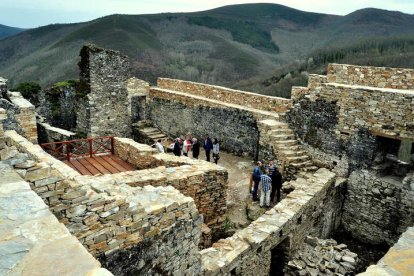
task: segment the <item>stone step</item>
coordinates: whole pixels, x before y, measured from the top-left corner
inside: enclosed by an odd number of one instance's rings
[[[302,145],[297,144],[296,145],[288,146],[285,147],[280,149],[280,150],[282,153],[286,151],[301,151],[303,150],[301,146]]]
[[[301,168],[312,165],[312,162],[310,161],[306,161],[304,162],[294,162],[290,163],[291,166],[295,168]]]
[[[303,168],[302,167],[302,171],[307,172],[314,172],[318,170],[319,168],[319,167],[311,165],[312,166],[307,166]]]
[[[168,137],[164,134],[159,132],[158,134],[150,135],[148,136],[151,138],[155,140],[156,139],[167,139]]]
[[[272,135],[294,135],[294,133],[291,129],[285,128],[280,128],[276,129],[272,129],[268,132]]]
[[[307,153],[306,151],[302,150],[282,150],[280,151],[283,156],[288,157],[292,157],[306,155]]]
[[[292,133],[291,135],[287,134],[283,134],[279,135],[274,135],[270,136],[273,138],[271,139],[280,140],[290,140],[295,139],[295,137]]]
[[[265,120],[259,121],[259,124],[266,127],[273,129],[281,129],[279,128],[287,129],[289,128],[288,124],[280,122],[275,120],[269,119]]]
[[[150,128],[145,128],[139,129],[140,131],[147,134],[150,133],[156,132],[160,132],[157,128],[149,127]]]
[[[301,161],[302,162],[310,160],[310,157],[306,155],[302,155],[300,156],[290,156],[286,157],[286,160],[289,162],[297,162]]]
[[[287,147],[285,146],[289,147],[293,146],[298,145],[298,141],[296,140],[284,140],[278,141],[276,140],[272,142],[274,143],[274,144],[279,147]]]

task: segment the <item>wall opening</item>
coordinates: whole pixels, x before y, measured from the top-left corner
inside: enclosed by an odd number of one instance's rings
[[[284,272],[284,268],[287,263],[289,259],[290,243],[290,239],[291,238],[287,237],[280,243],[274,248],[271,251],[271,263],[269,275],[276,276],[281,276],[285,275]]]

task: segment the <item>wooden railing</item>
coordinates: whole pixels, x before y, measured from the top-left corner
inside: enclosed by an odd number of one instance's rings
[[[54,157],[60,160],[69,160],[73,158],[90,157],[97,155],[110,154],[114,154],[114,138],[111,136],[107,136],[105,137],[100,137],[74,140],[58,142],[46,143],[40,145],[45,151]]]

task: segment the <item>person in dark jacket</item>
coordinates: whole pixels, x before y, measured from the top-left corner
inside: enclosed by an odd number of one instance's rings
[[[207,134],[204,142],[204,147],[206,155],[206,161],[210,162],[210,153],[213,148],[213,144],[211,139]]]
[[[193,138],[193,144],[192,148],[193,154],[193,158],[198,159],[200,151],[200,144],[196,138]]]
[[[252,180],[250,186],[251,191],[252,193],[252,197],[253,201],[259,201],[257,193],[258,193],[259,184],[261,180],[261,168],[262,164],[261,161],[259,161],[257,162],[252,174]],[[252,186],[252,181],[255,184],[253,185]]]
[[[174,145],[173,152],[175,156],[181,156],[180,138],[177,138],[175,141]]]
[[[283,181],[281,172],[280,172],[278,167],[274,166],[275,169],[273,171],[271,175],[273,186],[272,186],[273,188],[270,197],[271,202],[274,202],[274,197],[276,192],[277,202],[279,202],[280,201],[282,184]],[[281,170],[283,171],[284,167],[283,164]]]

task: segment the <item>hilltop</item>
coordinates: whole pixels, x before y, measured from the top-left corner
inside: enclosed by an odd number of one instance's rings
[[[73,24],[55,24],[25,31],[0,40],[0,74],[10,79],[12,85],[22,81],[32,80],[48,85],[60,80],[78,77],[77,64],[79,50],[84,43],[91,42],[103,47],[119,50],[130,57],[133,75],[153,82],[160,76],[224,85],[236,88],[244,87],[260,93],[262,88],[259,84],[275,75],[288,64],[305,62],[317,51],[340,47],[352,47],[363,40],[370,39],[414,36],[414,16],[398,12],[374,9],[366,9],[357,11],[345,16],[341,16],[306,12],[275,4],[246,4],[227,6],[202,12],[188,13],[173,13],[149,15],[111,15],[88,22]]]

